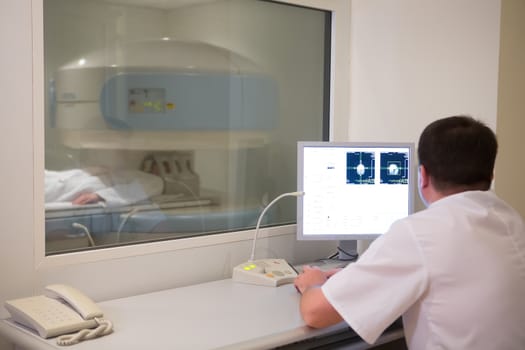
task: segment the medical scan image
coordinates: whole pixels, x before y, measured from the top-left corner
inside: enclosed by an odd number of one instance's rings
[[[346,180],[347,184],[374,184],[375,180],[375,153],[371,152],[348,152],[346,158],[347,156],[347,175]]]
[[[408,154],[404,152],[382,152],[380,155],[380,184],[408,184],[409,173],[408,162]]]

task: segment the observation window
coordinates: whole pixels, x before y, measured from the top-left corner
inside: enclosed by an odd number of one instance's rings
[[[264,206],[281,193],[296,190],[296,161],[297,141],[328,141],[331,14],[327,11],[271,1],[243,0],[144,1],[44,0],[45,148],[45,213],[46,255],[68,252],[253,229]],[[271,226],[296,223],[296,202],[291,200],[277,203],[264,218],[263,225]]]

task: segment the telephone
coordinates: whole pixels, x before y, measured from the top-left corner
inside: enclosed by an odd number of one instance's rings
[[[110,321],[101,318],[104,312],[88,297],[73,287],[61,284],[55,284],[45,287],[44,295],[5,301],[5,306],[14,321],[25,326],[37,331],[41,337],[48,338],[63,335],[57,339],[57,345],[72,345],[84,340],[91,339],[112,333],[112,325]],[[74,335],[69,333],[80,331]]]

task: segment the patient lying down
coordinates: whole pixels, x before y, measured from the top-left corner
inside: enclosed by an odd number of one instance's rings
[[[75,169],[59,171],[45,170],[45,203],[70,203],[76,205],[88,204],[102,202],[108,206],[120,206],[132,204],[162,193],[164,185],[162,179],[156,175],[137,170],[124,170],[110,171],[109,169],[101,167],[93,167],[82,169]]]

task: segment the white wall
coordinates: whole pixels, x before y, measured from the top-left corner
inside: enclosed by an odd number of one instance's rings
[[[0,221],[2,225],[0,232],[0,302],[32,290],[34,277],[32,265],[32,254],[29,248],[33,245],[32,234],[32,163],[32,154],[31,89],[31,33],[30,0],[0,2],[0,43],[5,49],[0,57],[0,70],[2,78],[0,82],[0,92],[8,103],[0,105],[0,113],[2,124],[0,142],[0,163],[6,165],[2,168],[13,167],[12,171],[4,171],[0,178]],[[0,339],[0,349],[6,347]]]
[[[469,113],[485,120],[491,125],[495,125],[500,0],[353,0],[352,5],[352,59],[351,63],[350,130],[351,139],[366,140],[379,138],[389,140],[416,140],[421,128],[434,118],[457,113]],[[220,278],[224,276],[232,262],[242,260],[250,246],[248,241],[226,243],[212,246],[126,258],[118,258],[108,261],[46,267],[35,266],[33,250],[33,171],[32,98],[31,0],[0,1],[0,44],[4,49],[0,59],[2,103],[0,107],[2,137],[0,141],[0,163],[4,165],[0,186],[0,199],[2,227],[0,237],[0,301],[38,291],[43,284],[58,281],[75,284],[97,300],[139,293],[150,290]],[[316,245],[297,244],[292,236],[278,236],[264,247],[291,260],[315,255]],[[195,274],[186,274],[188,262],[196,262]],[[335,118],[346,118],[346,111]],[[0,317],[7,313],[2,309]]]
[[[394,0],[352,0],[351,47],[351,102],[350,135],[352,140],[417,141],[420,132],[429,122],[442,117],[464,113],[483,120],[492,127],[496,127],[500,0]]]

